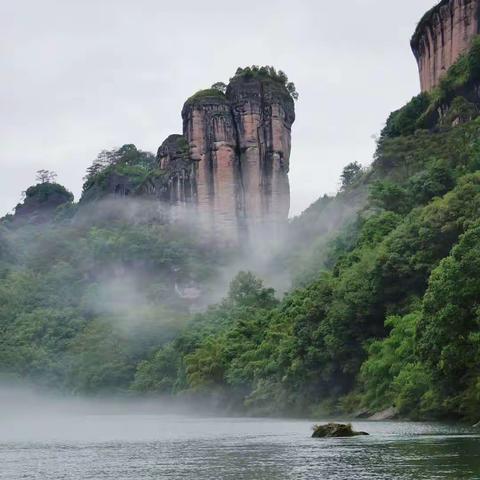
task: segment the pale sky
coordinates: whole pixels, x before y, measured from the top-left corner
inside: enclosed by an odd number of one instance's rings
[[[292,131],[291,174],[292,214],[299,213],[322,194],[336,192],[341,169],[352,160],[369,165],[374,149],[373,136],[379,134],[388,114],[420,91],[417,69],[408,41],[421,15],[437,2],[430,0],[243,0],[234,2],[205,0],[0,0],[0,163],[0,216],[8,212],[19,202],[21,192],[34,183],[35,172],[41,168],[57,171],[59,182],[72,191],[78,200],[85,171],[99,151],[133,142],[138,148],[154,152],[169,134],[181,132],[181,110],[184,100],[198,90],[219,81],[227,82],[239,65],[272,65],[285,71],[296,85],[301,97],[296,105],[297,118]]]

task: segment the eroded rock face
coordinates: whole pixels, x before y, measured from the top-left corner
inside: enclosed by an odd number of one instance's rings
[[[411,45],[418,64],[422,91],[429,91],[438,85],[440,79],[461,54],[469,49],[473,37],[479,33],[480,0],[442,0],[439,4],[426,14],[420,22],[412,39]]]
[[[173,134],[168,137],[159,148],[157,154],[158,165],[162,171],[167,172],[166,178],[162,176],[161,181],[155,181],[151,182],[151,191],[146,193],[155,193],[163,200],[172,205],[179,206],[191,202],[196,195],[194,173],[189,156],[189,151],[188,144],[184,136],[179,134]]]
[[[182,164],[183,171],[188,172],[188,182],[182,182],[175,191],[173,183],[169,184],[167,196],[170,202],[181,201],[191,202],[207,222],[208,226],[213,232],[234,240],[240,239],[260,229],[273,233],[276,226],[284,224],[288,218],[290,199],[288,176],[291,144],[291,127],[295,119],[293,100],[283,85],[270,79],[249,77],[235,77],[230,83],[225,94],[210,90],[199,92],[188,100],[182,109],[183,137],[188,146],[189,168]],[[170,145],[173,141],[171,136],[160,146],[158,157],[160,168],[168,171],[169,178],[177,178],[171,172],[175,170]],[[192,194],[183,193],[189,189]]]
[[[201,213],[209,222],[212,229],[225,232],[230,236],[236,236],[242,214],[241,210],[243,201],[240,184],[239,163],[236,154],[236,132],[230,106],[224,96],[218,95],[204,96],[187,101],[182,111],[184,135],[189,146],[190,159],[192,163],[196,187],[196,205]]]
[[[258,79],[241,77],[232,81],[229,85],[226,94],[231,106],[238,137],[238,149],[245,206],[245,215],[250,228],[260,225],[267,227],[283,222],[287,219],[290,205],[290,198],[288,177],[291,142],[291,127],[295,119],[293,101],[287,91],[279,84]]]

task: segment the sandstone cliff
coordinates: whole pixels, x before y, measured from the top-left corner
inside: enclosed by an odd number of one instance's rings
[[[183,137],[174,136],[177,142],[180,137],[188,146],[188,159],[182,152],[181,163],[177,158],[179,152],[172,153],[172,135],[160,147],[157,158],[160,166],[166,173],[168,179],[163,197],[171,203],[189,203],[198,211],[211,231],[235,240],[265,229],[272,234],[288,219],[290,198],[288,177],[291,142],[291,127],[295,119],[293,98],[284,81],[267,74],[249,71],[245,74],[242,70],[231,80],[225,92],[215,89],[203,90],[189,98],[182,109]]]
[[[246,217],[250,224],[275,225],[287,219],[290,203],[288,175],[291,144],[291,127],[295,119],[293,100],[283,86],[274,82],[266,82],[256,78],[239,77],[232,80],[227,88],[227,97],[231,105],[238,136],[238,150]]]
[[[180,205],[190,202],[195,195],[193,174],[189,157],[188,145],[183,135],[173,134],[166,139],[159,148],[157,154],[157,159],[161,170],[168,172],[168,177],[162,182],[155,182],[151,184],[156,188],[150,193],[157,193],[161,199],[173,205]]]
[[[240,174],[240,167],[236,152],[237,143],[236,136],[236,131],[230,106],[225,96],[220,92],[213,90],[200,91],[188,100],[182,110],[184,136],[188,144],[196,192],[194,203],[211,224],[211,229],[222,230],[235,235],[239,220],[241,223],[243,201]]]
[[[418,64],[422,91],[429,91],[438,85],[440,79],[461,54],[469,49],[473,37],[479,33],[479,22],[480,0],[443,0],[423,16],[417,28],[411,41],[411,45]]]
[[[290,200],[288,175],[291,145],[291,128],[295,119],[294,100],[298,96],[294,86],[283,72],[278,72],[272,67],[248,67],[238,70],[227,86],[220,82],[209,89],[199,91],[186,101],[182,109],[183,133],[168,136],[158,149],[156,157],[129,144],[113,150],[101,152],[87,171],[81,199],[82,203],[110,197],[118,199],[133,196],[145,196],[154,197],[169,205],[168,211],[173,220],[180,218],[200,222],[214,238],[226,240],[235,245],[260,233],[266,233],[272,239],[287,222]]]

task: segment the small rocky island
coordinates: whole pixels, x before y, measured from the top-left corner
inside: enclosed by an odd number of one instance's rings
[[[370,434],[363,432],[358,432],[354,431],[351,424],[330,423],[323,425],[314,425],[312,437],[315,438],[338,438],[360,436],[365,436]]]

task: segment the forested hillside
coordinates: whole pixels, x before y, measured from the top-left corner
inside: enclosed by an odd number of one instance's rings
[[[15,214],[5,217],[0,227],[0,365],[3,380],[25,380],[41,386],[78,394],[127,392],[133,380],[137,364],[174,337],[188,321],[191,308],[210,295],[219,269],[225,262],[228,251],[214,248],[198,235],[193,225],[169,223],[156,202],[138,198],[130,200],[108,199],[72,203],[73,196],[49,177],[26,191],[24,201],[17,206]],[[90,190],[92,181],[100,187],[105,176],[142,168],[146,155],[128,145],[115,152],[102,152],[99,159],[112,158],[115,162],[98,169],[98,158],[86,179],[86,188]]]
[[[479,363],[478,302],[480,297],[478,251],[480,200],[479,143],[480,120],[437,133],[419,132],[414,136],[386,139],[381,143],[372,169],[359,175],[353,189],[369,187],[367,204],[345,224],[333,239],[319,235],[317,240],[325,248],[316,247],[304,254],[318,268],[315,280],[289,294],[280,302],[252,274],[242,273],[236,278],[225,301],[196,318],[194,325],[139,367],[133,389],[177,394],[182,392],[210,394],[255,413],[303,413],[317,409],[352,410],[363,408],[375,410],[395,405],[402,414],[414,417],[435,417],[445,415],[475,416],[478,405],[478,367]],[[341,212],[349,208],[343,205],[346,191],[332,201]],[[316,205],[320,210],[318,221],[321,228],[325,199]],[[302,228],[302,218],[291,224]]]
[[[477,417],[480,400],[480,124],[477,106],[462,94],[479,80],[477,46],[459,60],[435,91],[419,96],[390,116],[379,140],[374,162],[367,170],[352,162],[343,172],[340,190],[335,197],[323,196],[289,225],[284,244],[269,258],[270,272],[290,272],[293,287],[282,297],[258,278],[258,272],[240,271],[233,279],[224,300],[205,309],[197,300],[216,287],[222,268],[242,270],[242,257],[206,241],[188,225],[169,223],[142,197],[117,203],[101,199],[110,175],[121,175],[129,189],[141,185],[149,171],[158,175],[151,156],[130,146],[102,155],[88,172],[84,201],[73,205],[70,193],[50,180],[26,191],[27,198],[14,215],[4,218],[0,231],[0,369],[4,378],[21,379],[77,394],[117,393],[210,399],[223,408],[254,414],[283,414],[306,415],[321,412],[375,411],[392,406],[408,418]]]
[[[480,125],[475,104],[462,95],[478,80],[478,41],[471,52],[461,57],[434,92],[424,93],[390,116],[379,140],[375,160],[370,168],[362,171],[356,163],[345,167],[340,193],[334,198],[324,196],[291,223],[288,239],[277,260],[292,271],[295,289],[279,301],[253,274],[242,272],[232,283],[228,298],[197,318],[180,336],[139,365],[132,388],[139,392],[153,391],[169,394],[213,396],[219,402],[257,414],[301,414],[331,411],[375,411],[394,406],[400,414],[412,418],[477,417],[480,400],[480,336],[479,332],[480,284],[479,242],[480,226]]]

